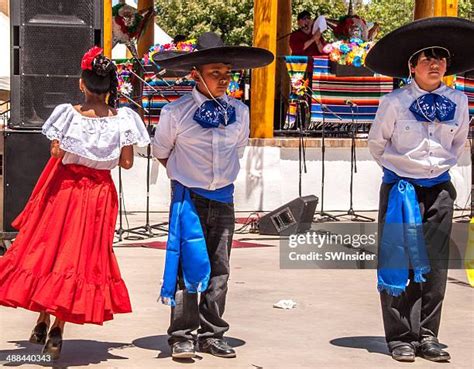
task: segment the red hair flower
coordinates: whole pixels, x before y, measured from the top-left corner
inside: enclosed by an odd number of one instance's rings
[[[84,54],[81,64],[81,69],[84,70],[92,70],[93,68],[93,62],[96,57],[102,54],[103,50],[102,48],[95,46],[92,48]]]

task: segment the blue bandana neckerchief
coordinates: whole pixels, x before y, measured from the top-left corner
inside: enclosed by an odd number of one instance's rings
[[[448,98],[444,96],[433,93],[428,93],[421,96],[412,103],[409,109],[414,115],[417,121],[426,122],[432,122],[437,121],[442,122],[452,120],[454,119],[456,108],[456,104]]]
[[[410,267],[414,270],[414,282],[419,283],[426,281],[423,274],[429,273],[431,269],[427,253],[424,239],[422,219],[414,185],[426,187],[431,187],[451,180],[448,170],[436,178],[424,179],[417,179],[403,178],[384,167],[383,183],[394,184],[390,191],[381,240],[378,268],[377,272],[378,282],[377,287],[380,292],[385,291],[390,295],[397,296],[404,292],[407,285]]]
[[[221,124],[225,126],[232,124],[236,121],[236,111],[234,107],[230,104],[226,102],[222,99],[217,99],[218,103],[214,100],[208,100],[201,104],[194,114],[193,119],[198,123],[204,128],[217,128]],[[227,113],[227,122],[225,118],[226,118],[225,113]]]
[[[185,286],[188,293],[204,292],[207,288],[210,276],[210,263],[205,239],[199,217],[190,195],[190,189],[186,187],[177,181],[173,181],[173,192],[170,210],[169,232],[166,250],[165,266],[160,298],[163,303],[172,306],[176,306],[175,297],[179,266],[181,265]]]

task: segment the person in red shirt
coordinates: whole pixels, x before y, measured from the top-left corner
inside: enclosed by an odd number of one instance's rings
[[[316,33],[312,34],[313,23],[314,21],[309,12],[305,10],[299,13],[297,17],[298,29],[291,33],[289,41],[292,55],[299,55],[308,56],[321,55],[325,43],[320,31],[318,30]]]

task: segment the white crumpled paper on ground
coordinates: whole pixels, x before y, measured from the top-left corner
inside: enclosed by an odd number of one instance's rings
[[[281,300],[274,304],[273,305],[274,308],[285,309],[292,309],[296,307],[297,303],[292,300]]]

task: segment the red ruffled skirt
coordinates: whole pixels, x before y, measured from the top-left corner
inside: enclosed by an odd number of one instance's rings
[[[97,170],[78,165],[63,165],[60,159],[51,158],[42,173],[24,210],[11,225],[20,231],[14,243],[0,260],[0,304],[12,307],[20,307],[38,312],[45,311],[65,321],[81,324],[86,323],[101,324],[105,321],[113,319],[113,314],[132,312],[128,292],[120,273],[112,247],[118,204],[116,190],[109,171],[105,170]]]

